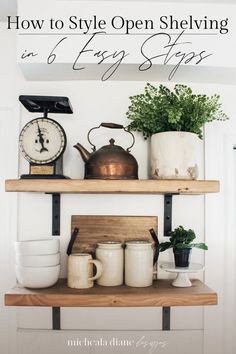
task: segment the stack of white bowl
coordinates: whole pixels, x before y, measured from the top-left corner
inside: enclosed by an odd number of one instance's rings
[[[19,283],[25,287],[34,288],[46,288],[51,286],[55,284],[59,277],[60,270],[60,266],[59,239],[43,239],[41,240],[35,240],[21,241],[15,242],[15,246],[16,264],[15,268],[16,270],[16,276]]]

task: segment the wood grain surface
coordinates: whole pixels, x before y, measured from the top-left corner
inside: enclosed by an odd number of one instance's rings
[[[187,194],[193,194],[214,193],[219,192],[219,181],[209,180],[94,180],[81,180],[65,179],[57,180],[43,179],[39,180],[31,179],[25,180],[6,180],[5,185],[5,190],[8,192],[35,192],[58,193],[90,193],[105,194],[109,193],[138,194],[162,194],[166,193]]]
[[[147,240],[152,241],[149,231],[150,227],[157,231],[157,216],[107,216],[73,215],[71,219],[71,232],[77,227],[79,230],[79,234],[74,244],[72,253],[79,252],[88,252],[94,254],[97,242],[107,241],[107,240],[124,242],[130,240]]]
[[[190,306],[213,305],[217,305],[217,294],[199,280],[192,280],[193,286],[188,288],[176,288],[171,285],[172,280],[156,280],[151,287],[139,288],[128,287],[124,285],[116,287],[106,287],[98,286],[88,289],[81,290],[67,288],[65,279],[60,279],[56,285],[47,289],[28,289],[17,286],[11,291],[5,295],[5,305],[10,306],[35,306],[58,307],[142,307],[151,306],[155,307],[174,306]]]

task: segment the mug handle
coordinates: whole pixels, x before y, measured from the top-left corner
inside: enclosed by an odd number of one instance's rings
[[[96,275],[88,279],[88,280],[92,281],[98,279],[102,274],[103,266],[102,268],[102,263],[98,260],[90,260],[89,263],[91,263],[95,265],[96,269]]]

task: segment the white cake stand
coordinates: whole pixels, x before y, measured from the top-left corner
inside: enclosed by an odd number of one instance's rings
[[[204,266],[200,264],[196,263],[192,263],[187,267],[175,267],[175,264],[172,262],[165,262],[167,263],[160,264],[160,268],[168,272],[173,273],[177,273],[177,275],[175,279],[172,283],[173,286],[178,287],[191,287],[192,285],[191,281],[189,280],[188,273],[195,273],[204,270]]]

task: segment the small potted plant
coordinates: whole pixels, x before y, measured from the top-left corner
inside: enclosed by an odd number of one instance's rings
[[[160,85],[158,89],[147,82],[144,93],[130,97],[131,104],[128,108],[126,115],[132,122],[128,125],[128,130],[141,132],[145,139],[151,137],[151,177],[157,179],[197,179],[198,173],[198,159],[203,131],[204,124],[216,120],[224,120],[229,119],[221,109],[221,105],[219,102],[219,95],[207,96],[204,94],[193,94],[192,89],[184,85],[178,84],[171,90],[163,85]]]
[[[169,241],[160,243],[159,246],[159,252],[162,252],[170,248],[173,248],[174,257],[175,261],[175,266],[178,267],[188,267],[189,265],[189,259],[190,253],[192,248],[198,248],[203,250],[207,250],[208,248],[206,244],[204,243],[193,243],[193,241],[196,237],[195,233],[192,229],[186,230],[182,227],[184,226],[180,226],[170,233],[170,237]]]

